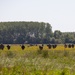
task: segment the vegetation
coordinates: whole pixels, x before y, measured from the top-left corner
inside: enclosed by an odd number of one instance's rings
[[[2,44],[0,45],[0,75],[75,75],[75,49],[74,44],[68,44],[68,46],[69,47],[64,47],[64,45],[60,43],[63,43],[75,43],[75,33],[73,32],[64,32],[64,33],[58,30],[57,30],[53,32],[52,33],[52,29],[51,24],[42,22],[0,22],[0,43],[4,43]],[[57,45],[56,49],[55,47],[54,49],[53,47],[49,49],[45,44],[49,44],[50,43]],[[41,46],[39,45],[40,43],[43,45]],[[70,47],[70,45],[73,45],[73,47]],[[39,49],[39,46],[42,47]],[[15,45],[10,45],[12,44],[14,44]],[[7,44],[8,44],[9,44],[8,47]],[[19,45],[22,44],[24,44],[23,45]],[[27,43],[25,44],[22,43]],[[2,45],[4,44],[6,45]]]
[[[64,32],[64,33],[58,30],[54,31],[53,33],[51,24],[42,22],[0,22],[0,43],[9,44],[9,43],[12,44],[16,44],[17,43],[18,44],[27,43],[31,44],[30,43],[36,44],[41,43],[46,43],[44,44],[51,43],[60,43],[58,44],[63,43],[75,43],[75,39],[74,36],[75,38],[75,33],[73,32],[68,33],[70,32]]]
[[[11,45],[11,47],[9,51],[6,46],[6,44],[4,50],[0,50],[0,75],[75,75],[75,59],[74,61],[75,57],[75,48],[71,49],[73,48],[68,49],[70,48],[66,48],[65,50],[63,49],[63,45],[57,45],[59,46],[55,49],[49,49],[45,46],[47,45],[45,45],[43,50],[39,50],[39,46],[30,46],[29,48],[29,45],[25,45],[25,49],[23,50],[22,50],[20,45]],[[63,50],[61,50],[62,48]]]

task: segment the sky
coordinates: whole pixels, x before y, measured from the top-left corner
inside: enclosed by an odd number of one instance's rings
[[[59,30],[62,32],[75,32],[75,0],[0,0],[0,22],[16,21],[27,21],[42,22],[46,22],[50,23],[52,27],[52,31]]]

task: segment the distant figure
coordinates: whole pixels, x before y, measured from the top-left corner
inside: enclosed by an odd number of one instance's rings
[[[0,49],[4,50],[2,49],[4,49],[4,45],[2,44],[0,44]]]
[[[21,47],[23,51],[25,48],[25,46],[23,45]]]
[[[64,47],[67,48],[67,45],[65,43]]]
[[[51,49],[51,45],[49,44],[46,46],[50,49]]]
[[[72,44],[72,48],[74,48],[74,44]]]
[[[55,43],[53,46],[52,44],[53,48],[54,48],[58,47],[57,46]]]
[[[55,49],[57,46],[57,44],[55,44]]]
[[[68,47],[71,48],[71,44],[69,44]]]
[[[7,44],[7,48],[9,51],[11,46],[9,44],[8,46]]]
[[[41,45],[44,46],[44,44]]]
[[[53,48],[55,48],[55,45],[52,45]]]
[[[42,50],[43,50],[43,46],[39,46],[39,49]]]

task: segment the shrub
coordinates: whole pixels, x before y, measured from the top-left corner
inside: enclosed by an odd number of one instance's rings
[[[63,70],[61,74],[62,75],[70,75],[70,70],[66,68],[64,69]]]
[[[7,57],[12,58],[16,56],[15,52],[9,51],[7,51],[6,54]]]
[[[37,50],[37,54],[42,54],[42,50]]]
[[[49,50],[43,50],[42,55],[45,59],[46,58],[49,56],[48,51]]]

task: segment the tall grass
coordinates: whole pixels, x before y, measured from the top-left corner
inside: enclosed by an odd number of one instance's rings
[[[51,49],[53,50],[49,49],[47,51],[47,48],[44,48],[45,50],[40,51],[38,47],[33,46],[33,47],[28,47],[30,48],[26,47],[24,50],[20,50],[22,49],[18,46],[20,48],[18,48],[14,46],[9,50],[8,51],[6,47],[5,50],[1,51],[3,50],[0,50],[0,75],[74,75],[75,73],[75,50],[55,50]],[[32,48],[32,50],[30,49]],[[34,49],[35,47],[35,51]]]

